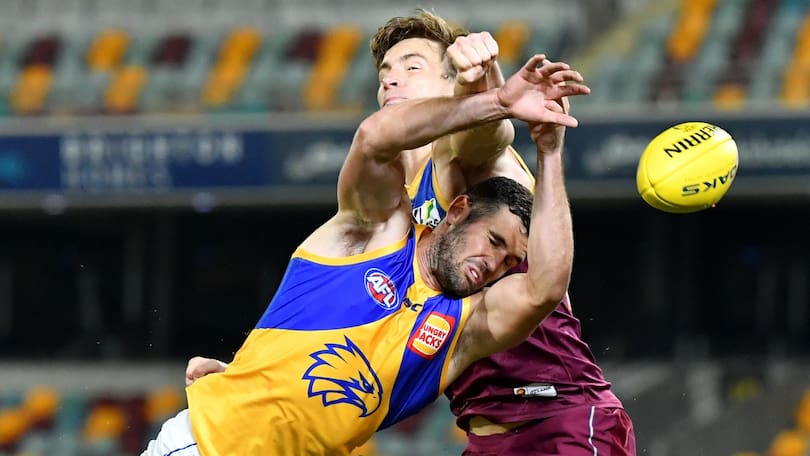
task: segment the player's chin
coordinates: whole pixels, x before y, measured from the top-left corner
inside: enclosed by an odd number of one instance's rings
[[[465,297],[470,296],[483,290],[486,286],[486,284],[479,284],[471,281],[467,281],[466,288],[463,295]]]

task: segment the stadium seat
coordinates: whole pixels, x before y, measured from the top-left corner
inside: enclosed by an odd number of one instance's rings
[[[29,428],[29,423],[26,415],[22,410],[14,409],[2,409],[0,412],[0,451],[6,451],[14,449],[21,438]]]
[[[338,90],[338,96],[341,109],[355,112],[372,111],[378,108],[376,93],[379,83],[374,61],[367,44],[371,37],[369,33],[365,35],[358,49]]]
[[[529,39],[531,32],[529,24],[525,21],[521,20],[511,20],[500,24],[494,32],[494,37],[498,44],[499,50],[498,60],[504,75],[509,75],[519,68],[523,62],[526,51],[526,45]]]
[[[177,388],[167,387],[158,389],[147,394],[145,398],[144,409],[144,415],[147,423],[152,426],[162,424],[162,422],[178,413],[185,405],[185,398]]]
[[[787,430],[779,433],[773,441],[767,453],[767,456],[804,456],[807,454],[808,446],[807,437],[796,431]]]
[[[303,91],[304,105],[307,110],[333,110],[338,107],[337,92],[346,74],[360,43],[362,32],[358,27],[350,25],[339,25],[326,31],[322,39],[308,80]]]
[[[87,51],[86,60],[88,68],[92,71],[112,71],[118,68],[123,59],[130,41],[130,37],[126,31],[119,29],[108,29],[102,31],[94,40]]]
[[[12,90],[10,103],[16,113],[23,114],[34,114],[41,113],[47,96],[52,83],[53,76],[51,67],[45,64],[38,63],[27,66],[18,75],[17,81]]]
[[[139,95],[147,77],[146,70],[142,67],[136,65],[132,65],[121,69],[114,74],[112,80],[105,93],[105,105],[107,112],[114,113],[133,113],[136,109]]]
[[[27,393],[21,408],[27,415],[32,426],[36,428],[49,427],[59,408],[61,399],[59,393],[53,388],[45,386],[40,386],[31,389]]]
[[[210,71],[202,92],[202,100],[204,105],[209,108],[220,108],[228,104],[239,90],[253,62],[254,56],[261,45],[262,37],[258,30],[247,27],[236,27],[227,34],[219,49],[216,61]]]

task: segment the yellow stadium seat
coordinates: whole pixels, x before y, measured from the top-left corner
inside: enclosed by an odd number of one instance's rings
[[[134,111],[142,88],[147,78],[147,74],[145,68],[135,65],[120,69],[109,85],[105,94],[105,104],[108,110],[112,112],[123,113]]]
[[[236,60],[243,64],[248,64],[260,46],[262,41],[261,34],[255,29],[247,27],[238,27],[230,32],[221,45],[219,53],[219,61],[232,60]]]
[[[810,388],[804,393],[797,406],[795,412],[796,429],[801,432],[802,432],[810,437]]]
[[[807,437],[795,431],[787,430],[781,432],[776,436],[771,445],[767,454],[767,456],[805,456],[808,450]]]
[[[304,106],[310,110],[318,110],[331,109],[336,107],[335,95],[340,84],[343,80],[363,34],[357,26],[341,25],[333,28],[328,31],[321,42],[309,79],[304,89]]]
[[[205,105],[213,107],[221,106],[228,102],[241,84],[247,72],[247,66],[236,62],[235,63],[215,67],[210,74],[203,91],[202,97]]]
[[[26,413],[32,423],[36,423],[46,421],[52,419],[59,408],[61,400],[59,393],[52,387],[41,386],[33,388],[27,392],[21,409]]]
[[[96,71],[109,71],[118,67],[123,59],[130,39],[128,34],[124,31],[119,29],[108,29],[99,34],[97,38],[92,43],[87,53],[87,63],[89,68]]]
[[[527,23],[523,21],[507,21],[501,25],[495,34],[495,38],[498,44],[499,50],[498,59],[509,64],[514,63],[522,57],[522,53],[529,36],[529,28]]]
[[[100,405],[93,408],[87,418],[82,434],[85,440],[92,441],[107,439],[116,439],[120,437],[126,426],[126,421],[123,410],[119,407],[114,405]]]
[[[29,424],[26,414],[20,410],[6,409],[8,410],[0,410],[0,447],[8,446],[17,442],[23,434],[27,431]]]
[[[145,401],[144,408],[145,417],[148,423],[153,423],[161,421],[178,413],[184,407],[184,400],[180,392],[177,388],[169,387],[165,387],[154,391],[148,394]]]
[[[726,83],[717,88],[712,100],[715,107],[720,110],[731,111],[741,110],[744,107],[746,99],[745,89],[741,84],[735,83]]]
[[[217,60],[210,72],[201,94],[202,102],[208,107],[218,107],[226,104],[239,89],[246,75],[255,55],[262,43],[262,36],[256,29],[248,27],[237,27],[230,32],[220,47]]]
[[[793,109],[803,109],[810,106],[810,75],[802,65],[793,64],[787,67],[785,71],[783,80],[781,101],[783,106]]]
[[[667,42],[667,46],[670,57],[679,62],[684,62],[693,58],[702,45],[705,37],[708,32],[717,0],[682,0],[677,22],[671,31]]]
[[[36,64],[28,66],[20,72],[16,83],[12,90],[10,100],[12,106],[16,112],[23,114],[29,114],[41,111],[49,91],[52,84],[52,73],[51,68],[45,65]]]

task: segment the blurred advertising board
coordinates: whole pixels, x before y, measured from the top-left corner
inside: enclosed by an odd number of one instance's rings
[[[355,123],[308,127],[297,122],[294,127],[233,124],[224,129],[204,122],[174,126],[170,124],[109,128],[71,128],[9,133],[0,132],[0,207],[37,208],[44,198],[59,198],[68,206],[185,206],[204,195],[211,204],[230,205],[333,204],[338,172],[352,140]],[[707,119],[729,131],[738,143],[741,166],[729,196],[810,196],[810,123],[806,117]],[[635,198],[635,174],[637,161],[647,142],[659,132],[681,120],[671,119],[581,121],[579,128],[569,130],[566,140],[566,171],[571,198],[612,199]],[[518,123],[515,147],[533,168],[533,145],[524,126]]]

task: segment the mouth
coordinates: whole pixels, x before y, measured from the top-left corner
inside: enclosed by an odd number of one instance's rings
[[[383,106],[389,106],[387,105],[397,104],[407,100],[407,99],[403,97],[399,97],[393,96],[384,99]]]
[[[479,269],[472,265],[467,267],[466,274],[471,283],[476,286],[480,286],[484,281],[483,275]]]

